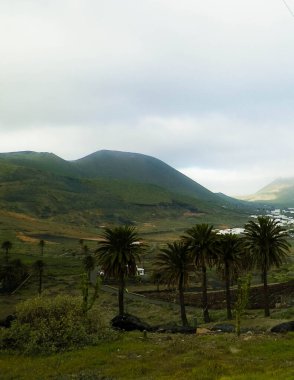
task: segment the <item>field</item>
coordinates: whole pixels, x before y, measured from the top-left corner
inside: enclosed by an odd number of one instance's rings
[[[212,322],[204,325],[201,309],[193,305],[187,307],[187,315],[190,325],[198,325],[197,334],[191,335],[148,333],[146,338],[142,333],[110,333],[110,339],[105,339],[95,345],[82,349],[51,355],[27,355],[5,351],[0,352],[1,379],[131,379],[239,379],[246,380],[272,379],[290,380],[294,377],[293,362],[294,334],[276,335],[268,332],[271,327],[279,323],[294,319],[293,295],[285,300],[293,306],[272,309],[271,318],[264,318],[262,309],[248,309],[242,319],[242,328],[246,331],[238,339],[235,334],[213,333],[207,330],[217,323],[227,323],[225,309],[211,309]],[[44,295],[54,296],[64,294],[81,296],[82,250],[80,238],[92,253],[96,248],[101,228],[92,228],[45,221],[18,215],[2,213],[0,233],[1,242],[9,238],[13,244],[10,254],[10,259],[19,258],[29,266],[40,257],[46,264],[44,272]],[[140,231],[149,248],[143,257],[141,265],[146,269],[146,279],[128,284],[125,306],[128,313],[135,315],[151,325],[167,324],[180,325],[179,306],[175,303],[156,302],[151,304],[142,298],[132,298],[131,292],[156,290],[155,286],[150,280],[155,252],[167,242],[178,238],[185,231],[180,226],[170,229],[171,225],[166,224],[159,227],[147,223],[141,226]],[[21,301],[37,295],[37,276],[33,274],[31,278],[21,289],[10,295],[0,295],[0,320],[14,312],[15,305]],[[109,322],[117,313],[117,297],[115,293],[107,292],[105,288],[101,288],[92,312],[100,317],[105,328],[109,326]],[[289,264],[269,272],[270,282],[285,282],[293,279],[294,267],[294,256],[292,250]],[[209,290],[220,289],[223,285],[217,273],[209,271]],[[39,244],[40,238],[45,240],[44,255],[41,257]],[[252,283],[257,284],[261,279],[257,272]]]
[[[294,375],[293,345],[294,341],[294,335],[290,334],[286,336],[273,336],[264,334],[243,336],[239,339],[230,334],[222,335],[197,335],[189,336],[148,334],[146,339],[141,333],[122,333],[115,341],[107,343],[104,342],[95,347],[89,347],[82,350],[44,357],[13,356],[6,354],[0,354],[1,379],[96,379],[100,380],[121,379],[144,379],[148,380],[167,379],[174,379],[225,380],[229,379],[240,380],[267,380],[271,378],[279,380],[292,380]]]

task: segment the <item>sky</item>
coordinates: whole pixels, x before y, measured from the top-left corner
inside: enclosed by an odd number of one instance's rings
[[[294,177],[294,0],[204,0],[0,0],[0,152],[29,150],[52,152],[67,160],[77,159],[102,149],[142,153],[158,158],[187,175],[210,190],[234,196],[252,194],[279,177]]]

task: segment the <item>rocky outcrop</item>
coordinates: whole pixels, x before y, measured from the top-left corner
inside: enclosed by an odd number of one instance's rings
[[[128,314],[120,315],[114,317],[111,321],[111,326],[116,329],[127,331],[131,331],[135,330],[152,332],[165,333],[173,333],[192,334],[196,334],[196,328],[187,326],[164,325],[152,326],[142,321],[138,317]]]
[[[288,322],[282,323],[277,325],[273,327],[272,327],[270,331],[274,333],[286,333],[284,332],[294,331],[294,321],[290,321]]]

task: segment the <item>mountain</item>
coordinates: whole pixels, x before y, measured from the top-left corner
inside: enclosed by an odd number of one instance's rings
[[[218,196],[186,176],[160,160],[143,154],[104,150],[101,150],[83,158],[73,162],[76,168],[85,176],[92,178],[120,179],[148,184],[151,184],[165,188],[172,192],[176,192],[204,200],[219,201]]]
[[[294,207],[294,178],[279,178],[269,184],[260,190],[256,193],[245,198],[247,201],[256,202],[262,202],[279,206],[283,206]]]
[[[144,222],[157,219],[169,220],[175,224],[179,217],[184,221],[205,215],[210,215],[212,221],[221,216],[223,220],[236,217],[236,209],[243,207],[243,203],[233,199],[215,194],[158,159],[141,154],[102,150],[75,161],[66,161],[51,153],[42,153],[27,151],[0,154],[0,204],[1,209],[48,219],[68,222],[78,225],[82,223],[95,225],[106,222],[119,222],[128,223],[136,221]]]

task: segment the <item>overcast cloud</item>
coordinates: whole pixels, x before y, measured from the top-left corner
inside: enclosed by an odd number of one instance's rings
[[[224,192],[231,195],[253,193],[277,177],[294,175],[294,18],[282,0],[204,0],[15,0],[0,0],[0,152],[30,150],[53,152],[65,159],[76,159],[101,149],[108,149],[137,152],[154,156],[180,170],[211,190]],[[289,0],[285,3],[294,11],[294,0]]]

